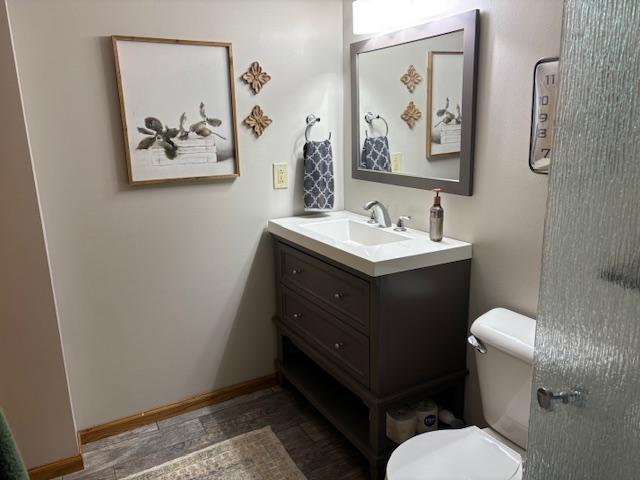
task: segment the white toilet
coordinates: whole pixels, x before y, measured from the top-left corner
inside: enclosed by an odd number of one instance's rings
[[[474,426],[456,430],[441,430],[418,435],[400,445],[392,454],[387,467],[387,480],[517,480],[522,478],[522,465],[526,450],[531,391],[535,329],[535,320],[503,308],[496,308],[479,317],[472,325],[470,343],[475,344],[477,365],[484,416],[490,427],[482,429]]]

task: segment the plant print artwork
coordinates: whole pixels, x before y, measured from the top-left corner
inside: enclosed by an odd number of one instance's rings
[[[215,118],[211,118],[207,116],[204,103],[201,101],[199,110],[200,120],[186,128],[187,115],[185,111],[180,115],[178,128],[171,128],[165,125],[158,119],[154,117],[145,117],[145,127],[137,127],[138,132],[146,136],[138,143],[137,150],[154,150],[157,157],[162,151],[167,160],[174,160],[181,156],[183,161],[187,161],[187,157],[191,156],[193,161],[196,157],[205,161],[217,161],[215,136],[224,141],[227,139],[212,129],[222,126],[222,120]],[[157,162],[161,162],[162,158],[156,158]],[[209,137],[212,141],[206,141]]]
[[[160,183],[180,180],[231,179],[239,176],[239,159],[237,144],[237,129],[231,43],[216,42],[112,36],[125,145],[128,179],[130,184]]]

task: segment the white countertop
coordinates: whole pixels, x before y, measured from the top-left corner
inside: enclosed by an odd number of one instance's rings
[[[434,242],[429,239],[428,233],[408,228],[405,232],[395,232],[392,227],[382,229],[378,226],[367,223],[368,218],[348,211],[337,211],[328,213],[289,217],[269,220],[268,225],[269,232],[300,246],[373,277],[468,259],[472,258],[472,244],[446,237],[440,242]],[[329,222],[338,220],[349,220],[360,223],[368,228],[378,229],[402,236],[407,239],[377,245],[363,245],[346,242],[312,230],[308,227],[324,222]]]

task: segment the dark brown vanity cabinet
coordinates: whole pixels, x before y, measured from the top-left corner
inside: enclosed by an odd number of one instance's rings
[[[276,365],[281,383],[291,383],[339,430],[366,456],[370,463],[372,478],[384,478],[385,463],[396,445],[386,437],[386,411],[392,407],[434,397],[461,418],[463,409],[470,261],[465,260],[376,277],[371,277],[274,236],[277,286],[277,314],[274,319],[278,333],[278,355]]]

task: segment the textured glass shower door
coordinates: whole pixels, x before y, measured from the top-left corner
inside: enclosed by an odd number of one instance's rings
[[[565,4],[560,71],[560,89],[553,164],[551,168],[536,346],[526,479],[633,480],[640,478],[640,4],[637,0],[568,0]],[[573,398],[551,400],[549,392],[540,399],[551,403],[552,411],[541,409],[536,398],[538,387],[545,387],[554,393],[569,392],[577,386],[587,390],[582,403]]]

